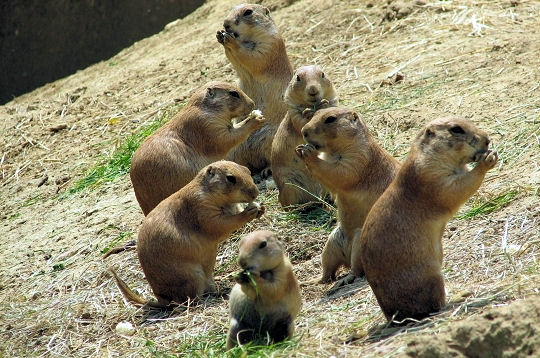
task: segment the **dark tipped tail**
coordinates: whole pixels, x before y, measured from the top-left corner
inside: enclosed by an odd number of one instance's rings
[[[112,267],[109,267],[108,270],[111,273],[115,280],[117,285],[125,299],[132,304],[137,307],[148,306],[158,308],[166,308],[162,305],[161,305],[156,301],[150,300],[152,301],[147,301],[130,289],[128,285],[120,278]]]

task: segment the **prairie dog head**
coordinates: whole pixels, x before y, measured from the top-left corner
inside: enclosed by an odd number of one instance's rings
[[[300,112],[307,108],[317,109],[337,105],[337,96],[333,84],[320,67],[311,65],[299,67],[295,72],[288,86],[284,95],[284,99],[290,106],[299,108]]]
[[[311,119],[302,129],[302,134],[306,142],[311,145],[317,150],[321,152],[330,152],[342,150],[348,147],[350,143],[356,143],[366,141],[369,137],[369,131],[356,112],[350,109],[335,107],[318,110]]]
[[[264,275],[265,272],[274,270],[282,264],[284,260],[284,249],[281,243],[273,232],[269,231],[256,231],[247,235],[240,241],[238,262],[242,269],[256,275]]]
[[[213,163],[203,168],[198,175],[202,181],[204,187],[203,194],[211,198],[216,204],[221,206],[236,203],[250,203],[254,201],[259,192],[251,176],[249,169],[231,161],[222,160]]]
[[[270,15],[270,10],[266,7],[256,4],[239,4],[241,5],[234,6],[224,21],[223,26],[226,32],[230,34],[239,41],[251,41],[251,40],[276,34],[278,32],[273,20]]]
[[[443,157],[446,163],[458,167],[471,162],[476,162],[482,154],[487,152],[490,141],[486,132],[478,128],[470,121],[464,118],[453,116],[434,120],[426,125],[420,132],[416,138],[413,145],[413,149],[419,151],[426,157],[436,157],[439,162]]]
[[[213,81],[215,82],[210,82],[199,88],[192,97],[187,106],[194,105],[204,109],[202,110],[210,111],[216,113],[224,113],[228,114],[227,118],[245,117],[255,108],[255,104],[240,88],[225,82]]]

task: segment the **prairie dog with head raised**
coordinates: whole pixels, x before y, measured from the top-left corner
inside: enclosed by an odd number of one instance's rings
[[[296,70],[285,92],[284,99],[288,107],[287,112],[276,133],[272,145],[271,167],[274,180],[279,191],[279,203],[284,207],[316,201],[316,197],[325,197],[326,191],[322,185],[312,177],[302,160],[295,153],[296,147],[304,142],[301,129],[318,109],[337,106],[338,100],[334,85],[319,66],[302,66]]]
[[[302,302],[297,280],[292,270],[292,266],[281,243],[273,232],[267,231],[255,231],[244,237],[240,242],[238,262],[243,271],[236,277],[237,283],[232,289],[229,300],[230,324],[227,341],[227,348],[230,349],[236,345],[269,338],[269,343],[282,341],[293,336],[294,330],[294,320],[302,307]]]
[[[231,233],[264,213],[264,207],[253,202],[259,193],[247,168],[229,161],[218,161],[203,168],[191,182],[156,206],[145,219],[139,231],[137,249],[139,261],[148,282],[158,301],[157,306],[165,307],[174,303],[179,304],[207,293],[212,293],[216,291],[213,274],[219,244],[227,239]],[[144,304],[148,302],[128,291],[119,284],[120,289],[128,301],[137,304]],[[242,211],[238,210],[238,203],[249,203]]]
[[[261,110],[268,123],[260,129],[252,133],[249,138],[229,153],[227,159],[234,161],[246,166],[254,172],[266,169],[270,164],[271,146],[274,135],[287,109],[282,97],[293,74],[293,69],[288,58],[284,42],[275,23],[271,17],[269,9],[261,5],[253,4],[242,4],[233,7],[223,23],[224,30],[218,31],[216,36],[219,43],[223,45],[225,53],[235,70],[239,78],[239,86],[247,95],[255,101],[256,108]]]
[[[412,143],[411,149],[395,179],[381,197],[376,201],[367,217],[360,236],[354,239],[352,258],[352,273],[357,274],[363,271],[386,318],[400,321],[406,318],[421,319],[440,310],[445,304],[445,293],[442,269],[443,250],[441,240],[447,222],[465,201],[477,191],[489,169],[493,168],[498,160],[497,153],[488,149],[489,142],[488,135],[468,120],[453,116],[432,121],[423,128]],[[466,166],[472,162],[476,162],[475,168],[471,170]]]
[[[201,168],[215,161],[223,159],[230,150],[247,138],[249,134],[264,125],[264,119],[254,111],[254,102],[239,88],[224,82],[210,82],[196,90],[186,105],[178,114],[147,138],[135,152],[131,164],[130,175],[137,200],[145,216],[164,199],[178,190],[192,180]],[[233,125],[232,118],[245,118],[242,122]]]
[[[298,146],[296,152],[303,161],[312,175],[317,180],[332,194],[337,206],[338,225],[329,236],[322,254],[323,275],[319,282],[326,283],[335,280],[337,270],[342,266],[351,268],[351,249],[355,232],[362,228],[365,219],[373,204],[385,190],[393,179],[399,167],[399,162],[378,145],[357,113],[351,109],[334,107],[317,111],[313,117],[302,129],[303,137],[308,144]]]

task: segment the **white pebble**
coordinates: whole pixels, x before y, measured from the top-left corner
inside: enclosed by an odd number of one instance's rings
[[[122,321],[117,324],[116,329],[117,334],[122,335],[131,336],[135,333],[135,329],[131,323],[126,321]]]

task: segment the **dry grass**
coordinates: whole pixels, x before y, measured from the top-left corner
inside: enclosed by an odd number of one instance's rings
[[[327,296],[328,285],[302,285],[304,306],[298,319],[295,340],[276,347],[236,349],[228,356],[403,356],[409,340],[416,335],[442,333],[454,322],[494,306],[539,293],[540,271],[540,212],[538,201],[540,182],[540,98],[539,94],[540,2],[534,1],[472,1],[417,2],[407,7],[383,7],[374,1],[300,1],[272,13],[286,40],[289,53],[295,66],[318,62],[335,82],[343,104],[357,109],[382,145],[396,157],[405,157],[411,139],[426,121],[447,113],[468,116],[489,133],[502,161],[496,170],[491,171],[479,191],[459,212],[463,213],[512,191],[517,194],[491,212],[449,221],[444,237],[444,271],[450,306],[440,315],[402,329],[388,329],[371,290],[365,283]],[[104,249],[135,235],[142,219],[127,176],[60,201],[55,192],[65,190],[103,155],[109,155],[130,134],[188,95],[191,89],[210,79],[234,79],[234,73],[212,35],[201,36],[218,27],[233,1],[210,1],[186,20],[173,24],[162,34],[120,53],[107,64],[100,64],[57,83],[56,88],[44,88],[0,108],[6,119],[1,143],[0,178],[2,221],[0,289],[0,356],[225,356],[225,336],[228,326],[226,297],[214,297],[173,315],[145,314],[124,301],[105,269],[112,265],[127,283],[146,297],[152,297],[133,250],[101,260]],[[333,212],[321,210],[315,215],[282,212],[277,202],[275,190],[264,190],[260,200],[267,206],[267,214],[236,233],[219,251],[215,278],[225,294],[232,285],[231,274],[236,271],[237,240],[245,233],[259,228],[277,231],[287,247],[300,282],[320,275],[320,252],[334,223]],[[116,334],[115,326],[124,320],[133,323],[136,332],[129,336]],[[49,132],[50,126],[66,123],[64,135]],[[96,80],[96,73],[110,76],[105,85]],[[46,173],[49,184],[36,186]],[[404,80],[395,82],[398,72]]]

